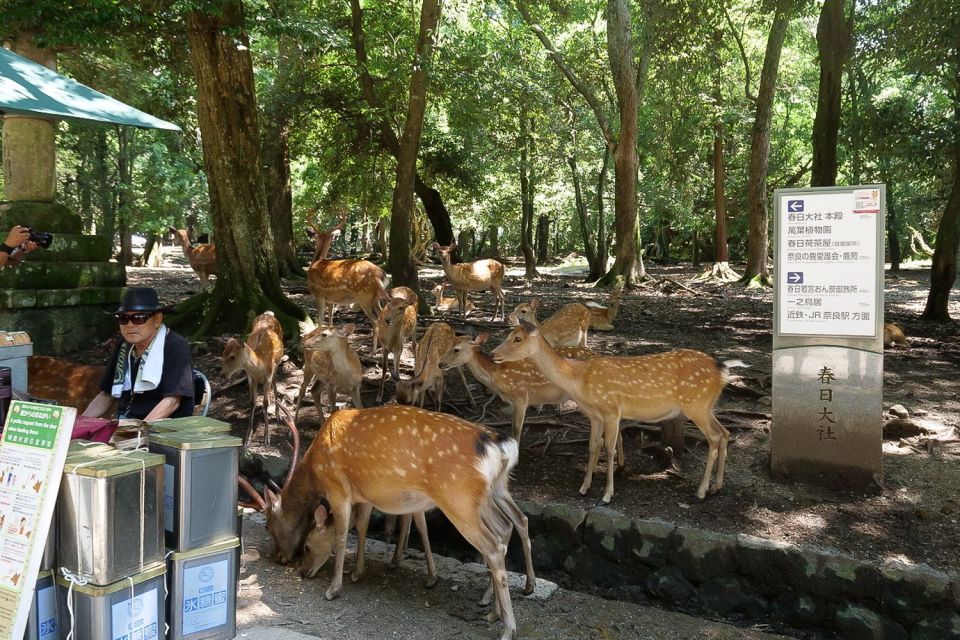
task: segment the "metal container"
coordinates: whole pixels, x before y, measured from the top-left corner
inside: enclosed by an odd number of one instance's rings
[[[61,629],[71,629],[71,616],[67,606],[68,598],[72,599],[74,639],[83,640],[162,640],[165,633],[164,581],[165,567],[161,562],[140,573],[105,586],[74,585],[70,593],[70,583],[60,576],[56,578]]]
[[[163,523],[167,547],[177,552],[185,552],[236,537],[236,506],[238,498],[237,482],[239,449],[242,439],[223,435],[192,432],[152,434],[149,445],[150,452],[161,454],[166,458],[164,481]]]
[[[103,458],[92,456],[74,456],[66,462],[58,503],[58,539],[57,552],[59,565],[97,585],[108,585],[128,576],[141,572],[143,567],[162,562],[164,553],[162,529],[163,456],[136,451]]]
[[[223,640],[234,638],[236,633],[237,562],[239,557],[239,539],[233,538],[223,542],[186,552],[171,554],[168,564],[168,618],[170,626],[168,640]]]
[[[62,636],[58,619],[57,594],[52,571],[41,571],[38,577],[25,633],[24,640],[61,640]]]
[[[168,433],[182,431],[209,432],[210,433],[231,433],[232,424],[204,416],[187,416],[185,417],[159,420],[149,423],[150,432],[161,433]]]

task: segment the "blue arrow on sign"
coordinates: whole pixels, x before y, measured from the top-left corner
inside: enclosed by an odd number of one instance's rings
[[[787,208],[788,212],[804,212],[804,200],[788,200],[787,204]]]
[[[787,282],[790,284],[802,284],[804,280],[803,272],[787,272]]]

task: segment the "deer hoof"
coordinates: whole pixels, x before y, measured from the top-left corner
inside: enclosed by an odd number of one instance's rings
[[[722,487],[718,485],[714,485],[708,490],[707,495],[711,495],[711,496],[716,494],[720,491]]]
[[[351,574],[351,581],[355,583],[356,582],[360,580],[363,576],[365,572],[362,571],[358,572],[356,571]]]
[[[499,613],[495,611],[491,611],[484,617],[488,623],[492,623],[497,622],[500,618]]]
[[[429,576],[425,582],[425,588],[429,589],[434,587],[438,582],[438,578],[435,574],[434,576]]]
[[[336,599],[340,595],[340,591],[341,591],[340,587],[336,587],[330,586],[325,593],[325,597],[328,601]]]

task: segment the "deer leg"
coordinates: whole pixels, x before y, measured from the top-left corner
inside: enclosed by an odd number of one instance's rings
[[[528,519],[512,498],[505,485],[494,489],[493,499],[495,503],[516,529],[521,540],[524,556],[526,575],[526,581],[523,594],[528,595],[535,591],[536,579],[532,559],[532,550],[528,527]]]
[[[709,445],[709,451],[704,476],[698,489],[697,494],[701,500],[705,498],[708,492],[712,495],[721,489],[723,484],[723,473],[725,464],[726,448],[730,433],[716,420],[711,411],[710,416],[691,418],[706,437]],[[717,465],[717,481],[712,487],[709,486],[715,461]]]
[[[257,411],[256,394],[256,385],[251,377],[247,376],[250,397],[251,411],[247,431],[244,440],[244,446],[246,446],[251,440],[254,430],[255,416]]]
[[[300,408],[304,397],[308,388],[312,389],[311,384],[313,381],[313,376],[305,373],[304,378],[299,391],[295,407],[294,420],[296,422],[298,418]],[[320,409],[321,413],[321,419],[322,417],[322,409]],[[313,398],[316,404],[316,397]]]
[[[412,520],[410,514],[405,514],[400,517],[400,525],[398,533],[397,540],[392,558],[391,557],[390,568],[396,568],[400,566],[400,561],[407,547],[409,533]],[[396,516],[388,516],[393,519],[393,523],[388,527],[392,533],[393,526],[396,520]]]
[[[357,556],[354,570],[351,576],[351,582],[357,582],[365,573],[365,540],[368,526],[373,507],[370,503],[359,504],[357,510],[357,516],[355,522],[358,537]]]
[[[618,466],[621,470],[625,467],[625,463],[622,430],[618,429],[616,450],[617,452],[617,456]]]
[[[360,390],[360,386],[358,385],[352,389],[351,396],[352,394],[352,400],[355,408],[362,408],[362,404]]]
[[[437,405],[437,410],[438,412],[442,410],[442,401],[445,387],[445,383],[442,370],[435,384],[435,389]]]
[[[262,395],[262,405],[264,418],[265,442],[266,446],[270,444],[269,404],[269,396],[271,388],[271,380],[269,379],[264,381]]]
[[[522,433],[525,418],[525,414],[528,407],[527,401],[524,399],[517,399],[511,403],[513,410],[512,437],[519,443]]]
[[[464,388],[474,410],[477,406],[476,401],[471,392],[464,374],[462,367],[457,367],[457,370],[461,378]]]
[[[382,357],[382,372],[379,391],[377,398],[377,403],[382,402],[383,395],[384,391],[385,379],[387,372],[387,361],[388,353],[386,347],[384,347]]]
[[[431,588],[436,585],[438,578],[430,544],[424,512],[417,512],[411,515],[416,526],[424,552],[428,575],[425,585],[426,588]]]
[[[591,423],[591,431],[589,439],[589,448],[588,461],[583,482],[579,491],[581,495],[586,495],[592,483],[592,478],[593,472],[598,463],[603,436],[603,419],[598,415],[588,415]]]
[[[619,425],[620,421],[619,416],[613,419],[609,417],[604,417],[604,440],[606,452],[607,466],[607,480],[605,492],[603,497],[603,501],[606,505],[611,501],[614,490],[614,474],[616,470],[617,464],[616,456],[617,444],[620,439],[619,430]]]
[[[336,556],[332,581],[324,595],[327,600],[332,600],[339,596],[342,588],[342,581],[347,539],[351,516],[352,506],[349,499],[344,499],[335,506],[331,503],[331,507],[334,513],[334,523],[336,539]]]

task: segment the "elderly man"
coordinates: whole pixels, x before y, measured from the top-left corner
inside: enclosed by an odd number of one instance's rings
[[[192,366],[190,347],[184,338],[168,329],[163,323],[164,308],[160,308],[157,292],[151,288],[130,288],[126,293],[116,313],[123,339],[108,362],[106,371],[100,385],[100,392],[83,412],[84,416],[100,417],[108,410],[114,399],[118,399],[118,414],[120,418],[133,418],[151,421],[165,418],[191,416],[194,409]]]

